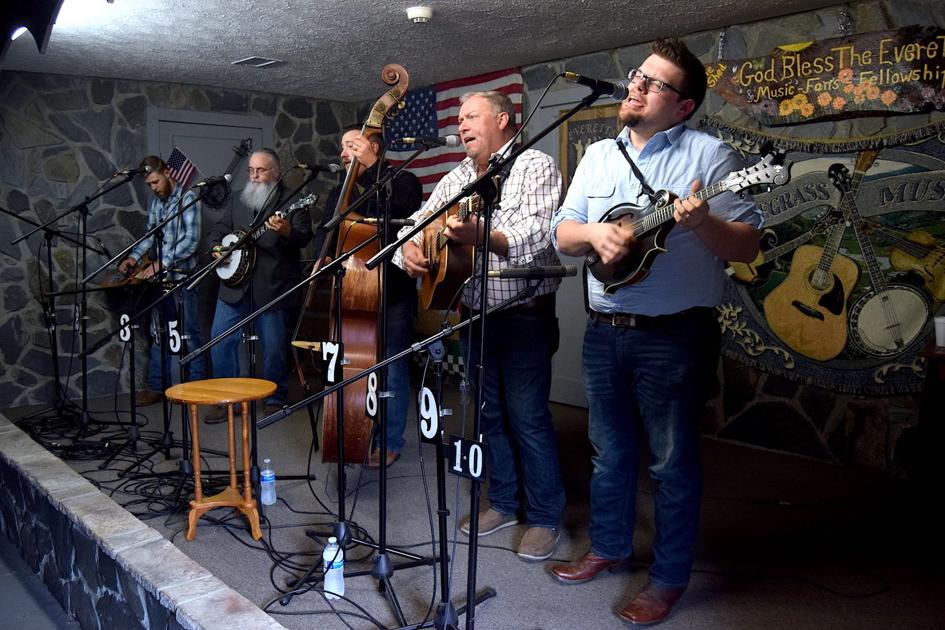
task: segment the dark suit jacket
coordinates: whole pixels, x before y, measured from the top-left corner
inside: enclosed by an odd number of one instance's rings
[[[287,238],[267,229],[254,244],[256,257],[251,280],[234,289],[220,282],[219,298],[231,304],[239,302],[246,294],[252,283],[254,307],[261,306],[286,291],[301,280],[300,250],[308,244],[312,237],[311,217],[307,208],[296,210],[289,219],[292,230]],[[217,223],[207,237],[212,246],[218,245],[224,236],[237,228],[248,229],[253,223],[253,212],[234,195],[232,199],[230,220]],[[291,204],[285,202],[289,191],[280,184],[272,199],[262,211],[262,218],[254,224],[261,225],[278,209],[286,210]],[[286,298],[276,308],[288,308],[297,303],[297,298]]]

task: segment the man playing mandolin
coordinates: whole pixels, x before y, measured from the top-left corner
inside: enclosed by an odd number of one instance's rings
[[[524,488],[527,528],[516,551],[521,558],[531,561],[546,559],[553,553],[559,536],[559,524],[565,500],[558,462],[557,445],[548,406],[551,378],[551,360],[559,339],[554,297],[561,279],[547,278],[540,282],[534,296],[488,317],[483,363],[485,404],[481,418],[489,454],[489,508],[478,515],[478,535],[483,536],[518,523],[520,487]],[[501,206],[493,215],[488,266],[490,270],[533,265],[556,265],[560,262],[550,243],[549,222],[560,198],[561,176],[551,156],[530,149],[515,159],[502,188]],[[486,170],[493,154],[507,152],[515,132],[514,109],[509,97],[497,92],[476,92],[463,95],[458,117],[458,129],[467,157],[439,182],[424,207],[412,218],[419,219],[443,205]],[[455,215],[448,218],[444,236],[457,242],[474,245],[483,240],[483,226],[475,215],[464,221]],[[421,250],[418,240],[407,242],[393,259],[415,279],[430,272],[430,263]],[[526,289],[526,279],[492,279],[488,287],[488,306],[492,306]],[[463,292],[464,313],[479,307],[478,283],[472,281]],[[477,365],[478,348],[472,348],[473,356],[465,356],[465,366]],[[464,352],[471,332],[468,327],[462,330]],[[460,530],[470,533],[468,517]]]
[[[703,182],[717,182],[741,165],[735,153],[718,140],[684,125],[704,99],[707,81],[703,65],[679,40],[656,40],[640,67],[629,72],[629,96],[620,104],[619,119],[626,126],[615,140],[602,140],[588,147],[552,224],[557,250],[571,256],[593,255],[607,265],[632,255],[641,242],[625,227],[599,220],[611,206],[627,202],[646,203],[645,191],[662,188],[681,197],[674,201],[665,253],[656,256],[646,277],[608,293],[598,279],[588,276],[589,317],[584,336],[583,372],[589,407],[589,436],[595,451],[591,491],[590,551],[575,561],[550,567],[553,575],[565,585],[585,582],[632,555],[640,440],[642,436],[652,455],[649,471],[657,487],[654,497],[656,532],[648,584],[619,613],[622,618],[640,626],[663,621],[689,581],[701,499],[699,428],[711,378],[718,366],[720,335],[714,308],[723,297],[724,260],[751,261],[757,255],[761,215],[754,202],[725,191],[709,205],[694,196]]]
[[[264,148],[251,153],[247,171],[249,179],[238,200],[233,202],[231,224],[218,223],[207,238],[214,246],[214,257],[221,256],[220,243],[226,235],[238,227],[265,225],[268,229],[250,246],[254,248],[254,263],[248,271],[246,280],[236,287],[221,281],[211,333],[214,338],[254,310],[275,298],[297,283],[301,279],[300,250],[312,239],[311,220],[307,211],[295,212],[287,219],[274,214],[282,206],[289,192],[280,182],[281,167],[279,157],[272,149]],[[263,357],[263,377],[277,384],[277,391],[266,401],[266,414],[270,414],[286,403],[287,351],[288,340],[287,319],[289,311],[294,312],[292,300],[286,299],[260,315],[254,322]],[[239,346],[241,337],[239,332],[235,332],[211,348],[214,376],[219,378],[240,376]],[[225,421],[226,407],[219,407],[206,415],[205,420],[211,423]]]

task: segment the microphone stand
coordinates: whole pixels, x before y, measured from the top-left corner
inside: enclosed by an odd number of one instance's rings
[[[46,282],[47,290],[40,293],[43,297],[41,304],[43,308],[44,322],[48,333],[53,372],[53,399],[50,406],[22,417],[20,421],[26,421],[38,418],[45,419],[46,414],[51,411],[56,412],[50,417],[61,419],[69,418],[76,419],[75,405],[64,394],[64,388],[61,382],[58,345],[58,337],[56,330],[55,296],[52,266],[52,242],[55,237],[59,237],[77,245],[81,246],[81,242],[66,235],[57,229],[45,227],[43,237],[46,249],[47,278]],[[36,227],[41,226],[37,222],[14,213],[0,206],[0,212]]]
[[[81,243],[81,268],[83,275],[86,270],[88,249],[104,255],[104,251],[92,248],[88,244],[87,228],[88,206],[93,201],[128,182],[135,175],[129,174],[122,179],[104,187],[94,194],[86,197],[73,207],[10,242],[16,244],[40,230],[45,230],[60,219],[74,212],[79,212],[79,239]],[[80,344],[82,379],[82,405],[77,419],[79,426],[80,434],[84,434],[92,422],[100,423],[91,417],[88,410],[88,365],[87,338],[88,308],[87,281],[83,278],[81,285],[80,310],[79,314],[80,324]]]
[[[170,425],[170,410],[168,400],[162,396],[162,409],[163,427],[161,437],[154,441],[145,441],[152,446],[150,451],[139,456],[119,474],[121,478],[159,452],[164,451],[166,457],[170,457],[170,449],[180,446],[182,450],[182,456],[178,472],[180,479],[176,487],[175,498],[178,498],[184,480],[192,476],[191,464],[187,454],[188,447],[187,410],[182,411],[182,439],[178,442],[174,440]],[[145,307],[129,317],[128,326],[136,322],[144,315],[152,312],[153,308],[159,308],[155,343],[159,343],[162,390],[166,390],[168,386],[168,364],[166,339],[168,334],[166,314],[161,306],[162,302],[173,296],[183,343],[178,353],[187,352],[186,340],[189,336],[182,314],[183,309],[177,298],[184,287],[186,279],[176,283]],[[172,270],[163,266],[163,228],[170,222],[181,217],[184,212],[203,199],[207,190],[203,190],[193,200],[186,204],[182,204],[183,194],[178,204],[177,209],[168,213],[160,222],[98,269],[89,274],[90,279],[117,260],[123,258],[139,243],[154,235],[156,241],[158,262],[161,266],[160,273],[169,275]],[[111,333],[109,337],[122,331],[122,327]],[[181,359],[179,363],[183,375],[184,363]],[[218,451],[205,451],[209,453],[225,454]],[[136,385],[131,383],[132,393]],[[147,477],[153,475],[141,475]]]
[[[606,88],[597,85],[589,95],[528,141],[520,145],[505,158],[493,158],[485,172],[466,186],[438,210],[430,214],[394,242],[381,249],[375,256],[364,263],[367,268],[372,269],[392,256],[394,252],[460,200],[477,192],[483,200],[484,234],[490,234],[493,209],[500,192],[499,178],[501,173],[524,152],[579,111],[588,107],[604,93]],[[478,519],[480,499],[480,482],[474,478],[470,490],[470,539],[468,565],[467,602],[475,602],[476,566],[478,547]],[[485,318],[479,329],[477,339],[479,349],[478,364],[472,367],[476,377],[476,405],[473,434],[480,437],[484,393],[482,371],[485,334]],[[487,313],[489,237],[485,237],[480,253],[479,282],[479,313]],[[475,604],[468,611],[466,617],[466,629],[471,630],[475,627]],[[474,342],[471,334],[470,343]]]
[[[351,544],[369,547],[377,551],[371,571],[348,572],[349,577],[369,574],[379,581],[379,590],[384,593],[399,623],[406,623],[390,579],[395,570],[387,551],[411,560],[398,566],[398,569],[432,564],[436,562],[401,550],[389,549],[386,544],[387,424],[386,399],[392,394],[387,391],[386,367],[380,370],[377,396],[385,402],[378,401],[375,429],[380,431],[379,456],[383,458],[380,468],[379,521],[380,528],[379,543],[352,537],[346,517],[346,486],[344,436],[344,390],[338,390],[335,404],[337,428],[336,437],[338,457],[337,464],[338,520],[334,523],[332,532],[343,548]],[[342,285],[346,270],[342,262],[368,244],[386,235],[389,222],[389,204],[392,180],[405,166],[381,176],[383,156],[379,156],[377,167],[378,178],[374,185],[349,206],[346,212],[338,214],[329,222],[337,226],[343,217],[371,200],[376,193],[378,200],[378,216],[381,222],[375,234],[311,276],[307,281],[312,280],[335,265],[334,299],[335,338],[340,341],[344,339],[342,329]],[[378,349],[382,358],[386,353],[387,275],[384,269],[380,279],[381,286]],[[320,565],[315,562],[299,579],[289,584],[292,588],[309,581]],[[325,534],[308,530],[307,535],[316,539]],[[284,606],[292,599],[293,592],[280,599]],[[332,240],[326,237],[323,246],[323,251]],[[419,151],[410,159],[414,159],[423,151]],[[331,233],[326,224],[325,230]],[[321,398],[308,398],[313,401]]]

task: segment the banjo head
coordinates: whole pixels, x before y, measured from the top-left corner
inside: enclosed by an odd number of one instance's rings
[[[858,350],[869,356],[880,357],[890,357],[903,353],[921,338],[930,315],[929,302],[924,293],[914,287],[903,284],[894,284],[879,292],[870,291],[857,300],[850,312],[850,326],[851,338]]]

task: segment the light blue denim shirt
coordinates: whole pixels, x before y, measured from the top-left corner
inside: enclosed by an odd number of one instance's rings
[[[667,190],[681,197],[689,196],[692,182],[698,178],[702,188],[724,179],[728,174],[745,166],[736,153],[717,139],[680,123],[671,129],[655,134],[641,150],[636,150],[629,141],[629,130],[625,127],[616,139],[601,140],[589,146],[577,168],[563,204],[554,215],[552,222],[553,243],[557,246],[555,231],[560,221],[571,220],[583,223],[598,221],[612,206],[629,201],[644,206],[649,202],[616,144],[621,141],[653,190]],[[724,293],[724,262],[712,253],[695,233],[677,225],[668,235],[665,252],[656,257],[646,278],[611,295],[603,294],[603,284],[588,274],[589,299],[592,310],[604,313],[633,313],[652,316],[675,313],[696,306],[716,306]],[[724,192],[708,200],[711,215],[729,221],[741,221],[759,228],[762,223],[762,214],[749,195],[742,198],[731,192]]]

